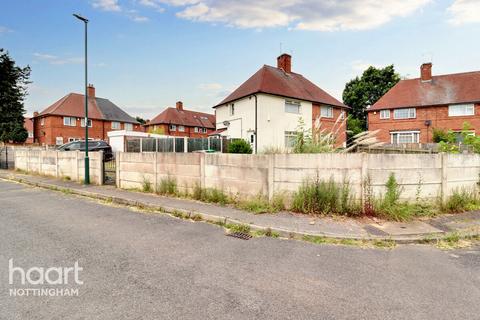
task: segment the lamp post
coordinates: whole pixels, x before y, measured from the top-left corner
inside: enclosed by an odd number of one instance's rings
[[[73,16],[80,20],[84,22],[85,32],[85,38],[84,36],[85,44],[85,148],[84,169],[85,167],[84,184],[86,185],[90,184],[89,166],[88,141],[88,94],[87,61],[88,63],[87,56],[87,31],[88,19],[85,18],[77,14],[73,14]]]

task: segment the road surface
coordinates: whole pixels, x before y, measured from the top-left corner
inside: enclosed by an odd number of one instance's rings
[[[480,319],[480,247],[451,251],[441,251],[431,246],[406,245],[390,250],[312,244],[299,241],[265,238],[256,238],[247,241],[225,236],[223,229],[206,223],[185,221],[162,215],[141,213],[125,208],[108,206],[83,198],[0,180],[0,319],[279,319]],[[82,285],[71,281],[67,284],[21,285],[18,270],[10,285],[9,272],[9,260],[26,271],[33,267],[72,267],[77,260],[82,270],[78,273]],[[78,296],[52,295],[12,295],[12,289],[51,288],[77,289]],[[40,272],[32,272],[32,281],[40,279]]]

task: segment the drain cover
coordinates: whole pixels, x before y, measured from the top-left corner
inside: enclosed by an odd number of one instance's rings
[[[249,234],[241,232],[234,232],[232,233],[228,233],[227,236],[238,238],[244,240],[248,240],[252,238],[253,237]]]

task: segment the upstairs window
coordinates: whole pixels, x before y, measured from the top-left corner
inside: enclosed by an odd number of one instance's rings
[[[85,118],[81,118],[81,127],[85,127]],[[92,120],[90,119],[88,119],[88,127],[92,127]]]
[[[41,118],[40,121],[40,125],[43,126],[45,125],[45,118]]]
[[[195,133],[198,133],[199,132],[199,128],[197,127],[195,127],[194,130]]]
[[[201,128],[201,132],[203,133],[207,133],[207,128]]]
[[[321,106],[320,113],[321,117],[326,118],[333,118],[333,107],[329,106]]]
[[[185,132],[185,127],[183,125],[179,125],[181,126],[178,126],[178,131],[181,132]]]
[[[76,118],[74,117],[64,117],[63,120],[63,124],[66,126],[76,126]]]
[[[297,101],[287,100],[285,100],[285,112],[289,113],[293,113],[298,114],[301,112],[301,103]]]
[[[112,122],[111,124],[111,128],[115,130],[117,130],[121,128],[121,126],[120,122]]]
[[[459,104],[457,105],[450,105],[448,109],[448,115],[451,116],[473,116],[475,112],[474,111],[474,104]]]
[[[390,110],[380,110],[380,119],[390,119]]]
[[[416,118],[416,109],[414,108],[404,108],[400,109],[395,109],[394,112],[394,119],[409,119]]]
[[[176,131],[177,128],[176,125],[171,124],[169,127],[169,130],[172,131]]]
[[[125,130],[129,131],[133,131],[133,124],[129,123],[124,123],[124,126]]]
[[[230,104],[230,116],[233,116],[235,113],[235,106],[232,102],[232,104]]]

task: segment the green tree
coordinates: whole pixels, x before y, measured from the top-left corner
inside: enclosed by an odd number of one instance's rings
[[[141,125],[145,125],[147,121],[147,120],[144,119],[138,116],[136,116],[136,121],[138,121]]]
[[[29,135],[24,127],[24,99],[27,94],[26,88],[29,83],[30,70],[29,66],[23,68],[16,66],[15,61],[9,56],[7,52],[0,48],[0,141],[5,142],[24,142]]]
[[[238,140],[234,140],[229,143],[227,149],[227,153],[247,154],[251,154],[253,150],[252,149],[250,144],[245,140],[241,139],[236,139]]]
[[[347,129],[354,132],[349,135],[351,136],[367,129],[367,106],[375,104],[384,94],[400,81],[400,77],[398,73],[395,72],[393,64],[383,68],[378,69],[372,66],[365,70],[361,77],[357,77],[347,83],[343,92],[343,99],[344,103],[352,108],[349,112],[351,117],[347,123]]]

